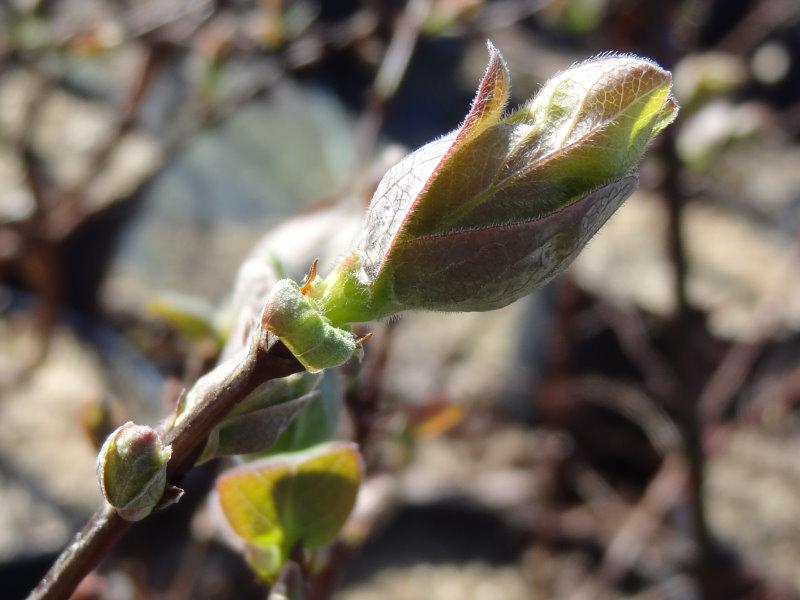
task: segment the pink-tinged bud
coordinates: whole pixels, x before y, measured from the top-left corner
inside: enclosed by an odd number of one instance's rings
[[[149,515],[161,501],[166,485],[166,469],[171,453],[171,446],[164,447],[158,433],[150,427],[127,422],[112,433],[103,444],[97,459],[97,475],[103,495],[125,520],[138,521]]]
[[[464,123],[455,131],[411,153],[387,173],[376,190],[355,247],[321,285],[315,286],[309,298],[333,325],[372,320],[408,310],[477,311],[500,308],[533,291],[567,267],[594,234],[637,187],[636,167],[651,139],[677,116],[677,104],[671,94],[671,74],[649,60],[627,55],[602,55],[574,66],[548,81],[538,95],[518,110],[503,116],[509,92],[509,73],[500,53],[489,43],[490,62]]]

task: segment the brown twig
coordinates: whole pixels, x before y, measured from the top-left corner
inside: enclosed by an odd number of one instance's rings
[[[676,308],[673,322],[670,357],[675,375],[673,393],[669,399],[681,435],[688,468],[688,502],[690,513],[689,532],[698,552],[691,570],[701,598],[708,600],[716,597],[712,579],[714,556],[712,540],[706,517],[704,492],[705,466],[702,425],[697,400],[702,388],[702,374],[699,363],[700,355],[695,346],[704,328],[688,298],[688,263],[684,233],[684,209],[686,198],[682,177],[682,164],[677,152],[675,128],[669,128],[663,137],[662,156],[665,167],[663,186],[663,195],[668,215],[668,253],[673,270],[672,285]],[[682,24],[678,14],[680,3],[654,3],[648,5],[643,14],[650,24],[653,55],[669,68],[676,64],[684,52],[689,52],[701,23]]]
[[[753,4],[751,9],[723,39],[717,44],[717,48],[724,51],[735,52],[741,55],[746,55],[765,37],[768,32],[772,31],[798,14],[798,5],[792,0],[760,0]]]
[[[409,0],[397,20],[393,35],[372,85],[367,107],[358,125],[357,144],[358,156],[363,157],[369,156],[372,151],[385,114],[388,103],[395,94],[405,74],[417,41],[422,24],[430,9],[431,0]]]
[[[665,516],[684,492],[686,481],[686,465],[680,454],[674,452],[666,456],[657,474],[652,478],[640,500],[630,511],[628,516],[608,543],[599,569],[598,578],[576,593],[572,600],[600,597],[598,585],[601,584],[609,588],[618,582],[624,574],[634,566],[643,554],[645,541],[655,533]]]
[[[800,257],[800,229],[794,237],[789,255],[781,267],[773,285],[763,292],[754,310],[753,319],[756,325],[754,338],[749,341],[738,342],[730,348],[706,383],[699,400],[700,413],[704,421],[708,423],[719,422],[736,394],[748,377],[771,337],[775,334],[780,324],[780,310],[787,294],[786,283],[791,280],[792,270]]]
[[[697,559],[694,566],[694,573],[702,599],[707,600],[715,597],[712,581],[713,547],[705,512],[704,484],[705,480],[705,458],[703,444],[702,422],[698,408],[699,384],[697,380],[697,356],[694,349],[697,332],[695,328],[696,318],[687,296],[688,271],[683,228],[683,208],[685,200],[680,182],[681,172],[680,161],[676,153],[674,132],[670,130],[665,137],[664,156],[667,165],[664,188],[669,217],[669,252],[674,271],[673,278],[673,291],[677,307],[672,344],[676,378],[671,402],[682,437],[689,467],[688,488],[689,504],[691,508],[691,529],[693,541],[697,546]]]
[[[147,98],[155,77],[169,51],[168,47],[162,44],[154,43],[147,47],[146,53],[133,80],[126,98],[119,109],[119,116],[113,131],[104,144],[96,150],[90,160],[90,166],[87,170],[87,177],[73,188],[71,195],[86,195],[81,193],[90,188],[93,182],[104,173],[113,154],[126,134],[136,125],[138,115],[142,106]]]
[[[584,376],[570,379],[564,383],[564,392],[573,398],[586,403],[605,407],[628,419],[639,427],[654,449],[661,455],[667,455],[681,446],[679,434],[670,418],[652,398],[632,385],[598,376]]]
[[[172,456],[167,469],[168,481],[173,485],[179,484],[188,470],[192,467],[210,432],[233,407],[264,382],[301,371],[302,367],[288,352],[281,343],[262,335],[253,335],[253,341],[245,357],[235,364],[221,365],[221,376],[203,384],[203,389],[198,390],[198,402],[166,433],[165,442],[172,446]],[[107,502],[95,513],[87,524],[76,536],[30,595],[27,600],[66,600],[84,577],[96,566],[133,523],[123,520]]]
[[[599,300],[594,309],[612,330],[626,356],[639,370],[644,380],[646,388],[659,399],[668,398],[674,394],[673,386],[674,372],[666,359],[651,341],[641,315],[637,311],[623,309]]]

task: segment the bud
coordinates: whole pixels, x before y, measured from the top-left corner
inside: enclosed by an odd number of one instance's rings
[[[308,297],[308,291],[314,284],[316,267],[312,267],[309,279],[301,290],[296,282],[286,279],[278,281],[272,289],[266,303],[262,318],[264,328],[280,338],[283,343],[309,372],[315,372],[341,364],[350,358],[358,348],[358,341],[348,329],[334,326],[329,319],[322,314],[314,300]]]
[[[325,281],[311,290],[312,299],[332,324],[367,321],[409,310],[480,311],[503,307],[539,287],[566,268],[593,235],[635,189],[638,181],[635,169],[649,141],[676,117],[677,104],[671,95],[671,74],[649,60],[632,56],[603,55],[574,66],[548,81],[537,96],[519,109],[503,117],[509,91],[509,72],[499,52],[489,43],[490,61],[467,117],[457,130],[409,155],[387,173],[376,190],[355,247]]]
[[[354,247],[325,280],[316,280],[314,270],[302,288],[287,280],[278,282],[265,309],[264,327],[277,334],[305,365],[321,368],[342,363],[358,346],[346,324],[382,318],[408,310],[483,311],[504,307],[549,281],[568,266],[585,245],[639,184],[636,168],[649,142],[677,115],[677,104],[671,94],[671,74],[649,60],[627,55],[602,55],[574,66],[547,82],[538,95],[519,109],[504,116],[510,88],[509,72],[500,53],[489,43],[490,62],[466,118],[457,130],[416,150],[388,171],[377,187]]]
[[[103,495],[124,519],[131,521],[138,521],[149,515],[162,499],[166,484],[166,467],[171,455],[171,446],[163,447],[159,434],[150,427],[127,422],[112,433],[104,443],[98,456],[97,465],[98,478]]]

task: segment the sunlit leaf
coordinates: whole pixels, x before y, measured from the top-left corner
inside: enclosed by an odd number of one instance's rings
[[[264,562],[254,565],[262,575],[270,576],[267,571],[282,564],[297,543],[307,549],[325,545],[334,539],[352,510],[361,480],[361,462],[354,443],[333,442],[315,447],[303,453],[280,455],[258,460],[235,468],[223,474],[217,481],[216,486],[221,507],[231,527],[252,549],[250,555],[261,556],[260,548],[272,553],[276,548],[279,554],[276,560],[270,560],[267,569]]]
[[[542,286],[569,265],[592,236],[634,190],[638,182],[637,167],[649,143],[676,117],[678,106],[671,94],[671,74],[650,60],[630,55],[604,54],[575,65],[550,79],[537,95],[516,111],[505,114],[509,85],[508,69],[494,46],[489,46],[490,62],[467,117],[458,129],[408,155],[388,171],[377,187],[354,246],[322,283],[311,290],[310,301],[333,326],[369,321],[412,310],[481,311],[502,308]]]
[[[320,393],[309,402],[293,420],[270,449],[271,453],[296,451],[306,449],[314,445],[329,441],[335,435],[343,402],[343,394],[341,378],[337,370],[329,369],[323,372],[323,376],[316,390]]]
[[[178,293],[163,293],[151,299],[147,306],[147,312],[151,315],[165,321],[188,338],[194,341],[205,338],[217,339],[218,335],[215,323],[215,309],[203,299]]]

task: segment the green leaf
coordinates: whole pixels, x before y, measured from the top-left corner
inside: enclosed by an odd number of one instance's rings
[[[151,299],[147,306],[147,313],[166,322],[188,338],[193,341],[206,338],[219,339],[219,335],[215,323],[215,309],[203,299],[182,294],[169,292],[161,294]]]
[[[278,455],[239,466],[219,476],[216,486],[220,505],[231,527],[251,548],[248,554],[252,557],[279,552],[276,558],[269,561],[252,561],[253,566],[263,577],[272,578],[297,543],[307,549],[329,544],[336,536],[353,508],[361,480],[362,466],[355,444],[343,442],[334,442],[318,446],[302,453]]]
[[[253,412],[268,407],[291,401],[307,394],[316,389],[321,378],[320,374],[311,374],[307,372],[301,372],[282,378],[266,382],[257,388],[235,407],[226,417],[224,422],[238,416]]]
[[[391,168],[378,185],[354,246],[321,284],[310,289],[309,299],[335,327],[382,318],[410,310],[477,311],[501,308],[538,288],[569,265],[589,238],[635,189],[638,164],[653,137],[676,117],[678,106],[671,94],[671,74],[650,60],[630,55],[604,54],[573,66],[548,81],[536,97],[517,110],[503,117],[510,77],[500,54],[490,45],[490,62],[467,117],[459,129],[420,148]]]
[[[343,402],[343,394],[341,377],[337,370],[333,369],[325,370],[317,388],[318,396],[312,399],[293,420],[270,449],[270,454],[303,450],[320,443],[329,441],[335,435]]]
[[[225,421],[213,433],[200,460],[205,460],[218,456],[225,456],[263,452],[271,447],[300,412],[320,395],[316,392],[310,393],[293,400],[244,414]]]

